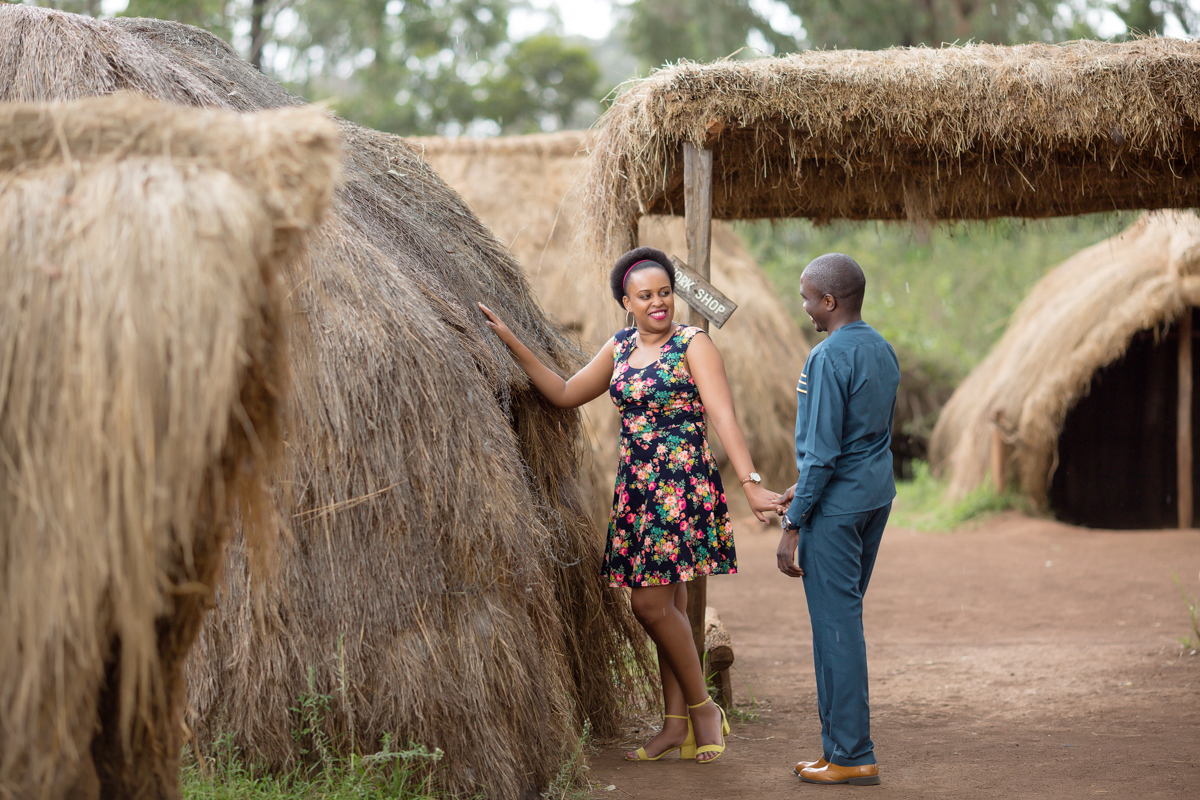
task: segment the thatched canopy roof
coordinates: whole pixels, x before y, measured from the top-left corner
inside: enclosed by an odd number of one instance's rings
[[[500,313],[547,362],[568,371],[580,355],[539,309],[518,263],[409,145],[398,138],[338,121],[345,150],[343,181],[303,263],[286,276],[294,306],[291,402],[286,423],[286,464],[276,476],[278,512],[292,523],[293,538],[278,551],[280,580],[271,590],[250,579],[242,548],[232,548],[223,590],[197,647],[189,677],[192,723],[203,749],[226,732],[247,757],[285,768],[315,746],[292,735],[312,726],[292,712],[300,695],[329,697],[319,723],[329,743],[342,750],[377,750],[384,733],[446,751],[437,773],[443,790],[501,798],[529,796],[545,786],[576,742],[585,717],[602,736],[615,733],[622,698],[638,684],[628,676],[642,639],[621,597],[605,589],[598,575],[603,544],[594,536],[579,479],[580,415],[548,407],[473,306],[481,300]],[[124,87],[174,102],[247,111],[299,102],[241,60],[221,40],[196,28],[149,20],[94,20],[15,4],[0,6],[0,99],[39,99],[105,94]]]
[[[0,797],[64,797],[98,779],[105,796],[147,796],[168,791],[177,778],[184,704],[183,667],[219,573],[231,512],[265,506],[271,490],[260,478],[275,467],[281,452],[283,393],[287,389],[286,298],[279,278],[330,201],[340,159],[336,126],[316,109],[290,109],[248,115],[183,108],[126,95],[60,104],[0,104],[0,478]],[[248,533],[258,553],[269,555],[276,527],[269,513]]]
[[[588,135],[574,131],[554,134],[474,140],[434,138],[414,140],[430,164],[460,193],[525,266],[542,305],[581,340],[585,352],[592,353],[627,322],[625,312],[612,300],[606,274],[591,267],[578,242],[584,223],[577,185],[587,166]],[[783,488],[795,480],[793,433],[795,410],[794,383],[810,350],[801,331],[731,227],[719,222],[713,232],[712,281],[740,305],[728,323],[710,334],[724,358],[738,415],[758,469],[772,488]],[[597,525],[605,527],[612,500],[620,422],[610,398],[606,394],[585,407],[585,425],[591,457],[591,479]],[[686,259],[683,220],[670,217],[643,217],[638,241]],[[679,299],[675,315],[685,321],[686,305]],[[717,459],[727,468],[722,452]],[[726,473],[726,483],[737,478]]]
[[[1097,373],[1123,356],[1139,331],[1153,331],[1158,339],[1188,307],[1200,306],[1200,219],[1191,213],[1162,212],[1142,217],[1123,233],[1086,249],[1054,268],[1035,286],[1013,316],[1006,331],[993,350],[962,383],[943,410],[931,442],[931,461],[950,481],[951,492],[960,496],[986,479],[997,412],[1002,415],[1002,429],[1012,448],[1009,463],[1011,478],[1036,506],[1045,507],[1052,477],[1059,464],[1059,438],[1069,411],[1094,388]],[[1148,465],[1125,460],[1122,468],[1136,473]],[[1114,412],[1126,416],[1137,411],[1127,406]],[[1173,406],[1159,412],[1174,414]]]
[[[895,49],[880,52],[812,51],[779,58],[675,65],[629,85],[598,125],[585,208],[597,243],[607,250],[623,248],[629,228],[641,214],[682,214],[682,142],[711,147],[714,153],[714,214],[716,218],[983,219],[1004,216],[1041,217],[1123,209],[1200,206],[1200,42],[1146,38],[1126,43],[1083,41],[1061,45],[967,46]]]

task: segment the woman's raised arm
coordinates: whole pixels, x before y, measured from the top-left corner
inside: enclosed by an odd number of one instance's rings
[[[746,480],[755,469],[744,435],[736,418],[732,395],[722,357],[715,345],[707,335],[697,335],[691,340],[685,356],[685,363],[699,392],[708,417],[717,433],[736,472],[752,509],[759,521],[768,522],[764,512],[774,512],[779,499],[779,495],[754,482]]]
[[[554,405],[561,408],[574,408],[585,404],[607,391],[612,376],[614,339],[610,339],[587,365],[570,378],[565,380],[539,360],[491,310],[479,302],[479,308],[487,319],[487,324],[508,347],[538,390]]]

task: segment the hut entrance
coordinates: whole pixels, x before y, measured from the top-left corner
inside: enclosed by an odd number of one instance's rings
[[[1156,340],[1153,330],[1137,333],[1123,358],[1100,370],[1094,378],[1091,390],[1068,414],[1059,440],[1059,462],[1051,483],[1049,501],[1056,517],[1064,522],[1091,527],[1121,529],[1176,527],[1179,523],[1179,494],[1178,477],[1180,374],[1180,329],[1190,327],[1193,340],[1200,320],[1197,309],[1193,309],[1191,326],[1176,324]],[[1190,407],[1191,452],[1199,452],[1200,415],[1193,395]],[[1193,470],[1191,497],[1200,489],[1199,470]],[[1192,385],[1200,378],[1195,356],[1191,360]],[[1192,393],[1185,380],[1184,395]]]

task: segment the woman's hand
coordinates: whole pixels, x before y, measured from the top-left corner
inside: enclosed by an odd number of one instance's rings
[[[479,308],[485,316],[487,326],[494,331],[501,340],[511,349],[516,341],[516,337],[504,322],[493,312],[481,303],[477,303]]]
[[[776,512],[781,500],[781,496],[756,483],[751,482],[744,485],[745,492],[751,508],[754,512],[757,519],[765,524],[769,522],[764,512]]]

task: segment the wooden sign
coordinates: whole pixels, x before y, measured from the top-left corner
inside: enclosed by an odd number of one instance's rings
[[[714,287],[678,257],[670,256],[675,272],[675,292],[693,308],[718,328],[722,327],[736,309],[737,305]]]

